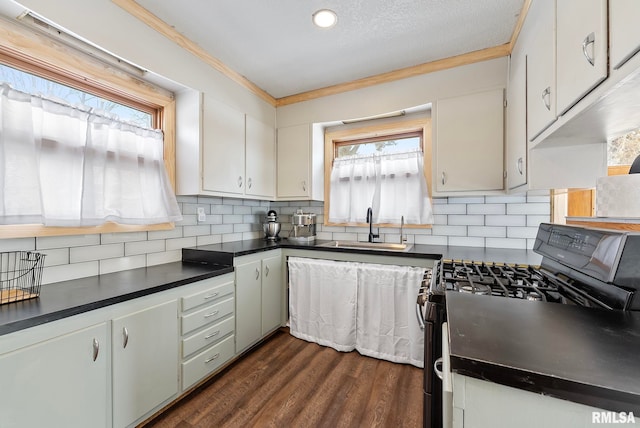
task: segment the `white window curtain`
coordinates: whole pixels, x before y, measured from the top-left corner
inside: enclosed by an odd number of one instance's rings
[[[96,112],[87,107],[70,106],[58,101],[23,93],[3,83],[0,98],[0,224],[43,224],[47,226],[94,226],[110,221],[126,224],[153,224],[178,221],[182,218],[175,196],[169,182],[163,159],[163,136],[161,131],[145,129],[124,123],[105,113]]]
[[[360,156],[353,156],[335,159],[331,174],[329,221],[336,223],[366,223],[367,208],[372,207],[374,223],[400,223],[402,215],[406,224],[433,224],[433,215],[423,168],[424,160],[422,152],[418,150],[410,152],[391,154]]]

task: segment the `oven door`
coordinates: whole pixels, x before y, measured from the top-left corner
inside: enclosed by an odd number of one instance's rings
[[[448,339],[448,325],[445,321],[441,326],[442,348],[442,357],[438,358],[434,364],[434,370],[437,376],[442,382],[442,428],[453,428],[453,393],[452,374],[450,366],[449,337]]]
[[[423,386],[424,392],[423,428],[440,428],[442,425],[442,381],[435,374],[434,369],[434,365],[437,359],[441,357],[442,338],[441,337],[441,328],[444,318],[444,305],[436,302],[427,300],[420,305],[417,311],[420,325],[424,330],[425,337],[424,350],[424,382]]]

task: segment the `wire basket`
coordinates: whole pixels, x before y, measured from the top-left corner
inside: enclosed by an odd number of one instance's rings
[[[42,276],[42,271],[45,255],[41,253],[26,251],[15,251],[13,252],[4,252],[0,253],[0,305],[38,297],[40,293]]]

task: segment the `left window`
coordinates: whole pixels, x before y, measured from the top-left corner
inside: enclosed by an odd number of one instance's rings
[[[175,101],[171,93],[95,58],[12,21],[2,21],[3,32],[10,33],[5,37],[0,37],[0,79],[6,88],[10,87],[12,93],[33,97],[31,104],[38,104],[40,99],[61,103],[66,108],[73,109],[72,114],[87,115],[87,133],[94,137],[83,150],[88,153],[103,152],[83,166],[85,178],[89,175],[87,165],[94,171],[103,170],[104,177],[111,177],[113,172],[124,166],[147,167],[139,181],[149,180],[150,172],[160,164],[163,168],[162,184],[172,195],[175,179]],[[172,227],[171,221],[180,217],[178,211],[167,217],[157,216],[142,205],[135,216],[122,215],[119,209],[99,211],[97,217],[105,218],[104,222],[88,221],[77,223],[60,222],[53,227],[46,227],[41,224],[0,225],[0,237],[63,235],[142,230],[168,229]],[[155,154],[150,155],[148,147],[137,151],[126,148],[117,156],[118,150],[113,148],[112,141],[122,141],[125,135],[133,141],[156,141]],[[49,138],[41,138],[42,144],[39,148],[49,150],[52,146]],[[93,190],[89,202],[93,206],[96,200]],[[118,136],[112,137],[115,122]],[[115,158],[123,159],[123,163],[114,162]],[[88,201],[82,201],[83,207],[89,206]],[[114,198],[106,198],[110,205]],[[33,117],[41,115],[36,110]],[[152,182],[142,183],[148,186]]]

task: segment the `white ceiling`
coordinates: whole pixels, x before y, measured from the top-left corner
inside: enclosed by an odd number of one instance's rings
[[[524,0],[234,0],[136,0],[141,5],[212,55],[274,97],[279,98],[376,75],[457,55],[509,43]],[[329,29],[316,28],[311,21],[311,14],[321,8],[333,9],[338,15],[338,25]]]

